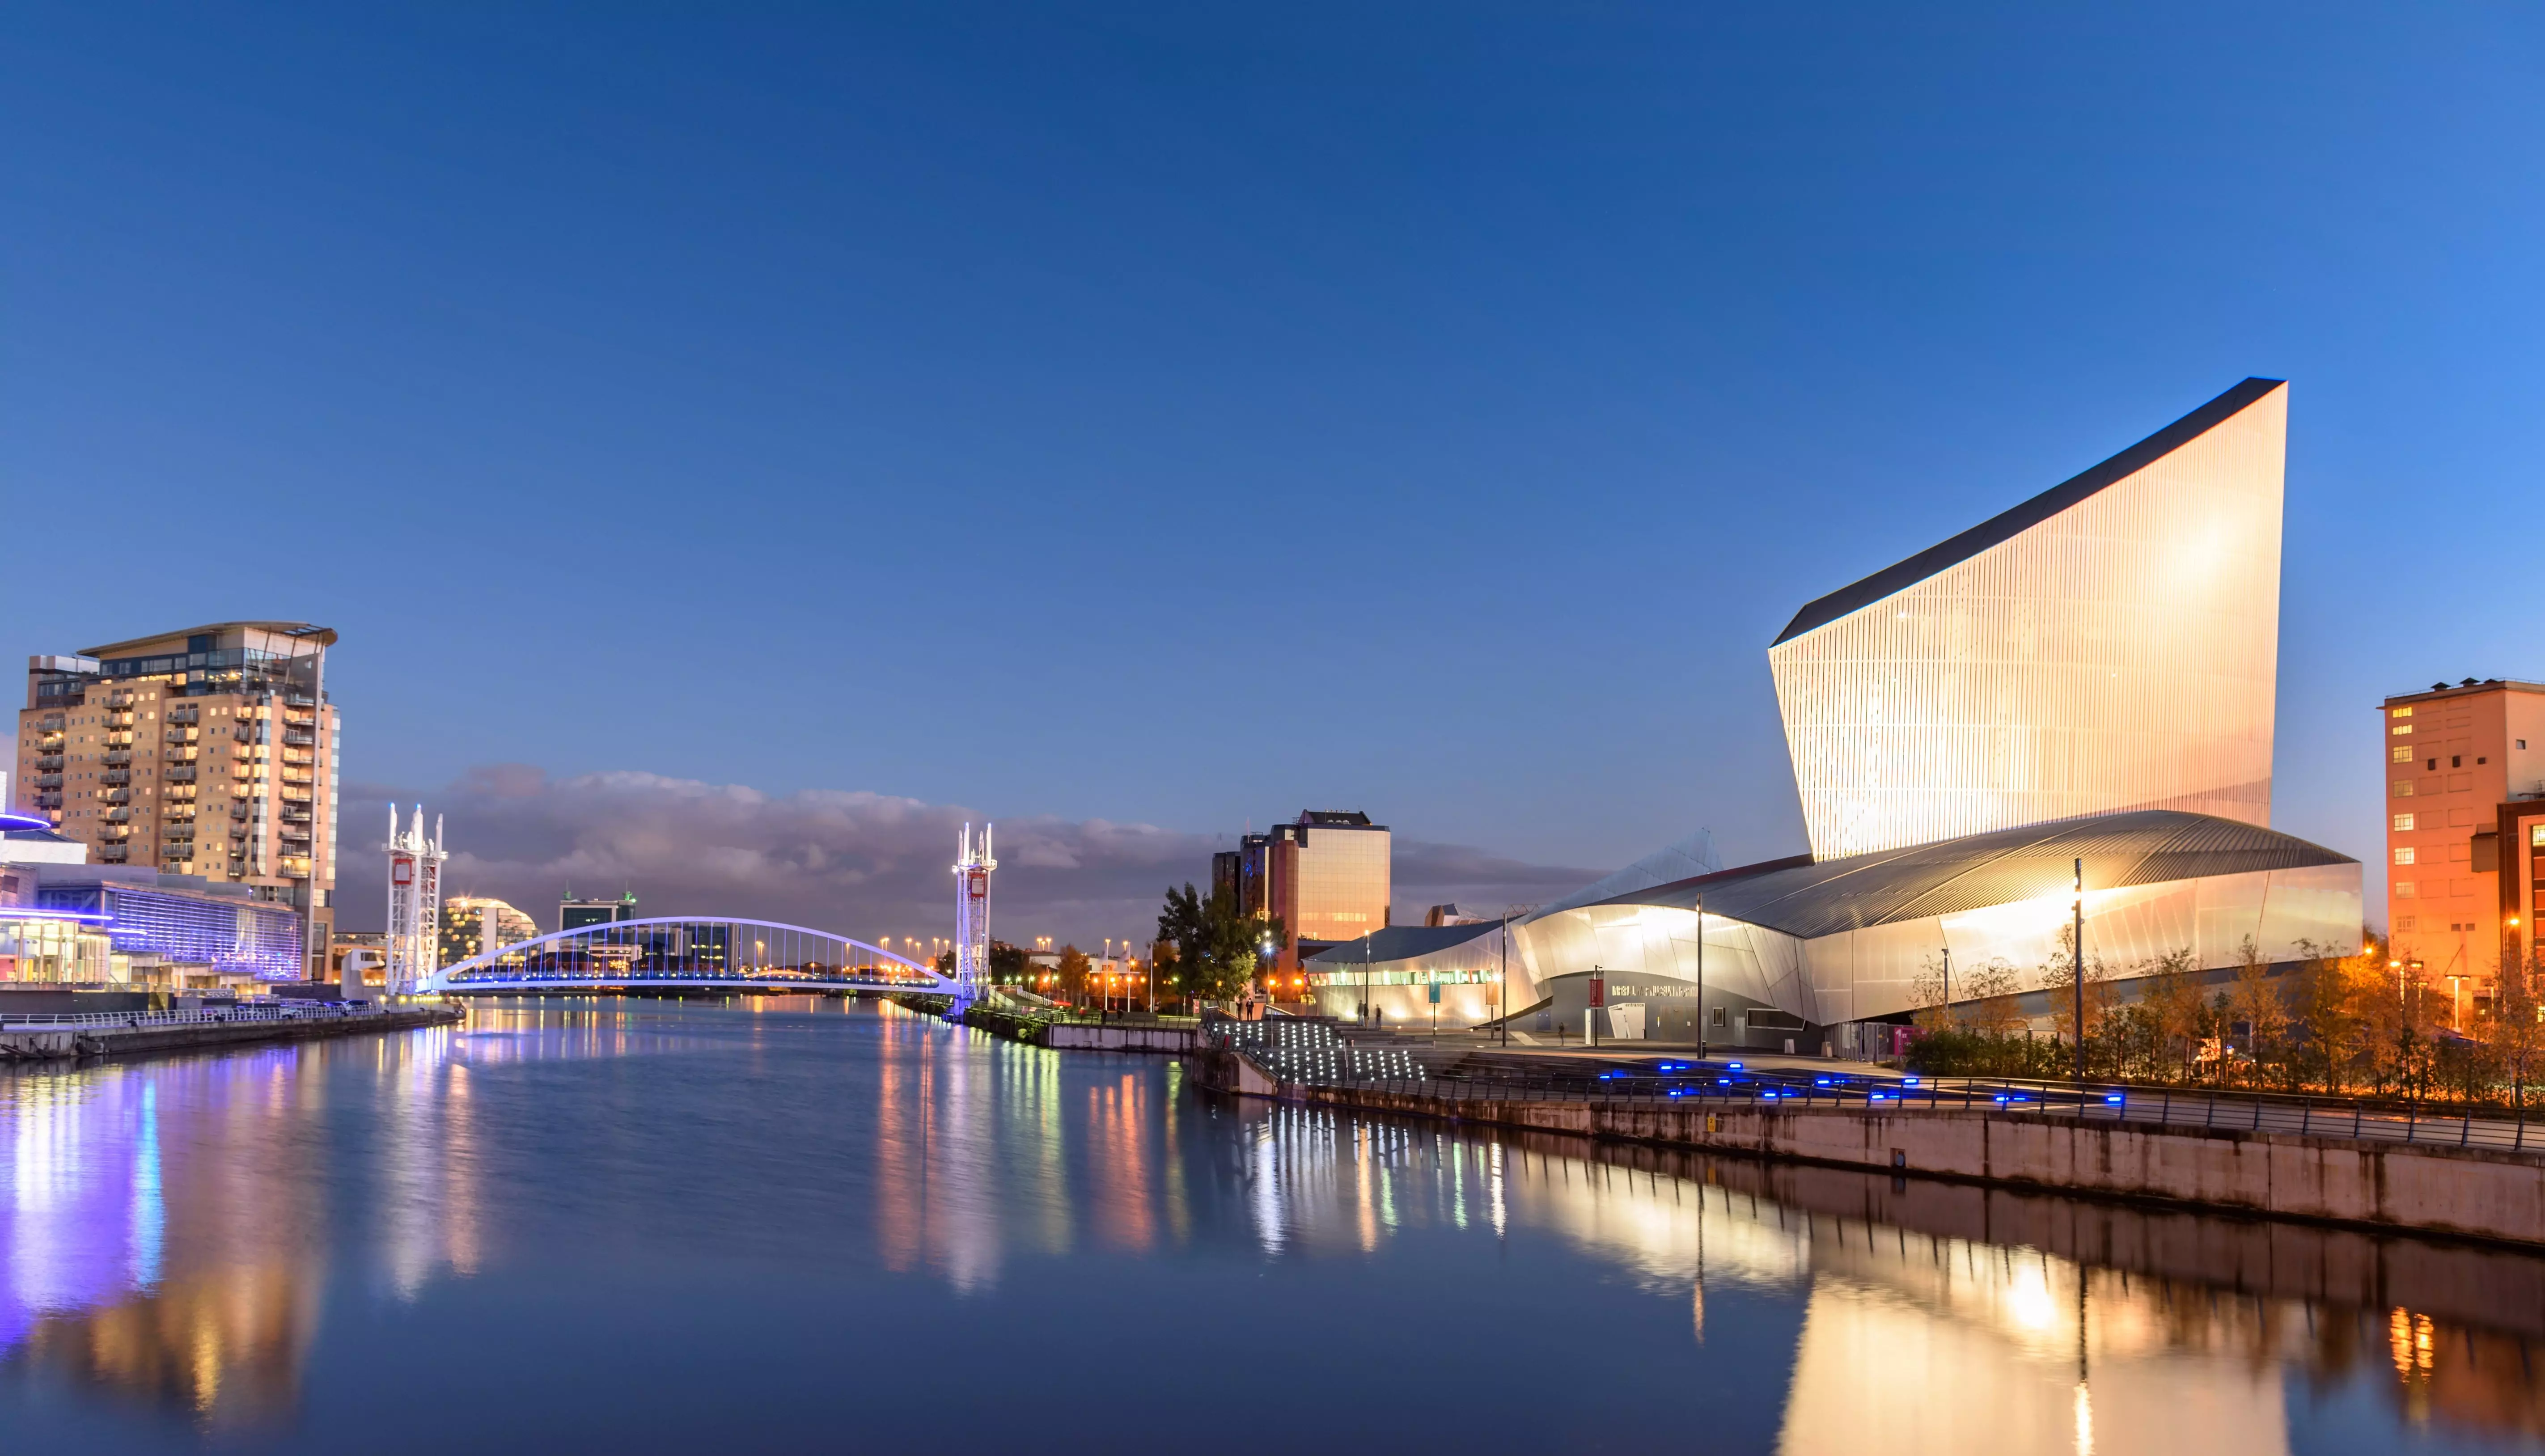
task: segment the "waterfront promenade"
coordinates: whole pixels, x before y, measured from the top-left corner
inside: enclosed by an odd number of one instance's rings
[[[387,1006],[375,1003],[334,1004],[276,1003],[128,1012],[28,1013],[0,1016],[0,1061],[48,1061],[89,1057],[121,1057],[265,1042],[386,1033],[426,1026],[453,1024],[465,1019],[459,1008],[441,1004]]]

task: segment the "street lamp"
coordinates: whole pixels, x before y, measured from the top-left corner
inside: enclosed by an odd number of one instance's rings
[[[2086,1079],[2086,1021],[2085,993],[2086,971],[2084,930],[2083,860],[2081,855],[2075,859],[2074,930],[2072,944],[2072,970],[2074,978],[2075,1080],[2082,1085]]]

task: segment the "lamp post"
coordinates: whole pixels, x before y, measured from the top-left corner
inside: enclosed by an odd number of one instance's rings
[[[1507,905],[1502,920],[1502,932],[1500,942],[1500,963],[1498,999],[1500,1041],[1503,1048],[1507,1049],[1509,1044],[1509,1019],[1512,1012],[1508,992],[1508,961],[1511,907]]]
[[[1697,1009],[1699,1021],[1697,1043],[1698,1060],[1703,1060],[1707,1054],[1707,1043],[1709,1016],[1705,1001],[1704,958],[1705,935],[1704,930],[1704,913],[1701,894],[1696,901],[1697,930],[1696,944],[1696,967]]]

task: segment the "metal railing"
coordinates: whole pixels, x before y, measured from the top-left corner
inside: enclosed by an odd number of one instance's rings
[[[1302,1085],[1347,1087],[1439,1100],[1531,1101],[1736,1107],[1749,1110],[1815,1109],[1886,1114],[1947,1111],[2221,1131],[2283,1133],[2351,1140],[2545,1152],[2545,1126],[2530,1149],[2526,1118],[2349,1098],[1980,1078],[1893,1080],[1784,1069],[1752,1072],[1725,1064],[1692,1063],[1677,1072],[1555,1075],[1501,1069],[1487,1077],[1452,1068],[1415,1078],[1355,1076],[1348,1071],[1301,1078],[1295,1065],[1266,1070]],[[1213,1037],[1220,1046],[1264,1054],[1224,1036]]]
[[[248,1005],[126,1012],[8,1013],[0,1022],[0,1031],[80,1028],[137,1028],[212,1023],[313,1020],[383,1014],[390,1009],[371,1003],[315,1003],[285,1005]]]

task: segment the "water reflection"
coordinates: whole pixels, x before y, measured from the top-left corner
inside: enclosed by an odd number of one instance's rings
[[[1170,1063],[1038,1053],[891,1011],[813,1002],[734,1010],[595,1004],[479,1010],[467,1029],[0,1078],[0,1363],[15,1390],[56,1389],[282,1442],[311,1412],[310,1389],[439,1357],[435,1340],[505,1333],[451,1312],[463,1291],[546,1290],[506,1317],[560,1344],[621,1337],[631,1318],[687,1335],[697,1322],[780,1320],[792,1287],[827,1280],[826,1307],[948,1308],[955,1338],[1016,1324],[1038,1351],[1076,1336],[1043,1302],[1096,1277],[1136,1340],[1193,1321],[1194,1281],[1248,1267],[1245,1318],[1274,1318],[1285,1288],[1347,1330],[1423,1329],[1438,1305],[1492,1279],[1515,1381],[1565,1391],[1654,1383],[1696,1391],[1765,1350],[1775,1378],[1740,1389],[1763,1422],[1749,1445],[1791,1452],[2271,1452],[2309,1449],[2308,1420],[2369,1420],[2368,1441],[2537,1443],[2545,1428],[2534,1360],[2545,1334],[2545,1262],[2511,1254],[2124,1209],[1937,1184],[1199,1100]],[[854,1323],[749,1356],[763,1375],[853,1356]],[[614,1376],[565,1373],[540,1401],[626,1392]],[[593,1314],[574,1301],[632,1282],[657,1294]],[[1545,1435],[1484,1422],[1462,1439],[1491,1449]],[[1627,1345],[1580,1332],[1584,1319],[1637,1332]],[[0,1391],[0,1419],[35,1410]]]

